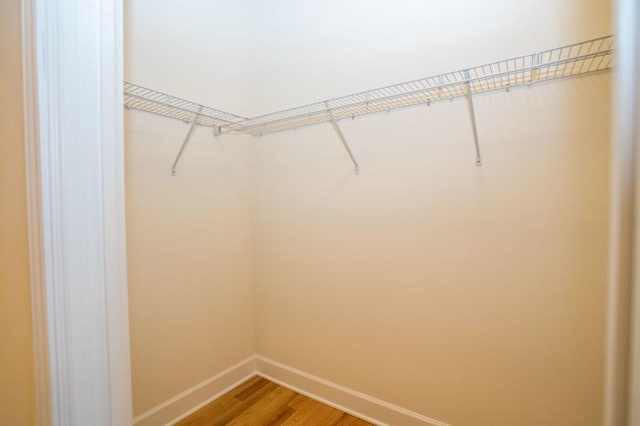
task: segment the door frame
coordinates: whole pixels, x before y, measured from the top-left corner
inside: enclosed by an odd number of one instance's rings
[[[124,200],[123,51],[122,0],[22,0],[24,114],[32,307],[35,356],[37,425],[126,425],[132,423],[132,415]]]
[[[614,7],[616,64],[614,69],[612,110],[610,208],[605,359],[604,398],[604,410],[603,425],[608,426],[640,426],[640,408],[630,402],[640,398],[640,205],[639,165],[640,143],[639,137],[640,107],[640,7],[637,0],[617,0]]]

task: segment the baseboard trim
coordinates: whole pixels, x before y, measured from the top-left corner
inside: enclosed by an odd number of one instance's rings
[[[371,423],[383,426],[449,426],[448,424],[390,403],[332,382],[257,354],[256,359],[257,374],[265,378],[297,392],[360,418]]]
[[[137,416],[133,420],[133,426],[143,426],[172,425],[190,415],[257,374],[275,383],[369,422],[381,426],[451,426],[448,424],[335,383],[263,356],[254,355],[230,367]]]
[[[206,380],[201,382],[137,416],[133,420],[133,426],[145,426],[172,425],[191,414],[250,378],[256,375],[256,356],[250,356],[244,360],[226,369]]]

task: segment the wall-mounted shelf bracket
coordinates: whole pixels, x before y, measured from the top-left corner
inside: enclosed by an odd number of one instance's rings
[[[198,121],[202,107],[200,107],[198,111],[194,117],[192,121],[188,131],[185,137],[178,153],[172,165],[172,169],[171,173],[174,177],[176,174],[176,168],[179,161],[198,123]]]
[[[327,109],[327,112],[331,126],[341,142],[347,152],[353,163],[354,167],[354,173],[359,175],[359,166],[345,138],[333,114],[330,109]]]
[[[531,59],[532,67],[530,73],[530,77],[529,81],[528,86],[530,86],[535,82],[539,81],[540,77],[540,70],[539,65],[541,62],[541,58],[542,54],[540,53],[535,53],[537,54],[533,54]]]
[[[469,72],[468,70],[464,70],[464,76],[466,80],[465,84],[466,90],[466,97],[471,126],[474,140],[476,155],[475,166],[481,166],[482,164],[478,135],[477,131],[476,120],[473,101],[472,89]]]

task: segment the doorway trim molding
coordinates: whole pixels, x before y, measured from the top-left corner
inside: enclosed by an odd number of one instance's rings
[[[612,109],[610,207],[606,335],[605,352],[604,403],[603,426],[640,426],[640,413],[636,404],[629,403],[640,394],[639,370],[640,366],[640,288],[638,284],[640,268],[640,196],[638,183],[640,158],[638,123],[640,119],[640,80],[637,75],[640,68],[640,8],[636,0],[619,0],[614,3],[616,66],[614,70]]]
[[[123,94],[122,0],[22,0],[23,62],[24,105],[31,276],[32,309],[34,328],[37,425],[126,425],[132,422],[124,199]]]

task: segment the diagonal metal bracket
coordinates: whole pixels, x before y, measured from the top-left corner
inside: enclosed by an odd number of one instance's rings
[[[202,108],[202,105],[198,111],[193,120],[186,135],[178,153],[172,165],[172,169],[171,173],[174,177],[176,174],[176,168],[179,161],[193,133],[199,119]]]
[[[330,109],[327,109],[327,113],[332,127],[348,154],[352,161],[354,165],[354,173],[359,175],[359,166],[338,124],[333,114]]]
[[[479,142],[473,100],[472,93],[472,89],[470,80],[470,76],[468,70],[464,70],[464,75],[466,80],[465,84],[466,88],[466,97],[472,130],[474,141],[476,153],[476,159],[475,163],[477,167],[482,165],[482,163]]]

